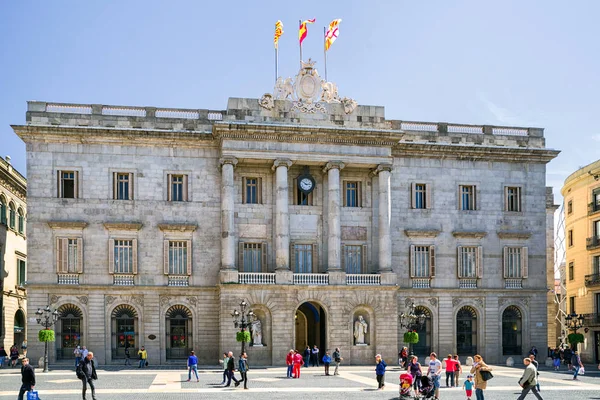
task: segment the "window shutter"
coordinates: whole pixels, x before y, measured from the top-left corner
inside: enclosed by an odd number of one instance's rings
[[[362,187],[362,181],[358,181],[357,184],[357,206],[359,207],[363,207]]]
[[[132,262],[133,260],[132,272],[134,275],[137,274],[138,270],[138,256],[137,258],[138,252],[137,243],[137,239],[133,239],[132,242]]]
[[[192,254],[193,250],[192,247],[192,243],[191,239],[186,241],[187,251],[187,258],[186,262],[187,268],[187,275],[190,276],[192,275],[192,267],[193,269],[192,260]]]
[[[294,272],[295,272],[296,259],[295,244],[291,242],[290,241],[289,254],[290,254],[289,258],[290,266],[289,266],[291,271]]]
[[[436,277],[435,276],[435,271],[436,267],[435,262],[435,247],[436,246],[432,245],[430,247],[429,245],[430,257],[430,278]]]
[[[341,194],[343,198],[343,207],[346,207],[347,205],[347,186],[346,181],[344,181],[342,180]]]
[[[368,268],[368,260],[367,245],[362,245],[362,249],[361,260],[362,264],[361,269],[362,267],[362,273],[365,274],[369,273]]]
[[[68,262],[68,238],[62,238],[61,241],[61,251],[62,255],[61,266],[61,270],[64,274],[69,272],[68,267],[69,267]]]
[[[313,193],[317,192],[316,191],[316,187],[312,192],[308,194],[307,205],[311,206],[314,205],[313,200]]]
[[[267,263],[268,258],[267,249],[267,243],[265,242],[264,241],[261,245],[262,266],[262,271],[260,272],[267,272],[269,271]]]
[[[263,185],[262,178],[257,178],[257,204],[263,204],[263,195],[262,197],[263,191]]]
[[[340,259],[341,263],[341,268],[345,271],[347,271],[346,266],[346,245],[343,243],[342,242],[340,247],[341,251],[341,255]]]
[[[79,198],[79,173],[78,171],[74,171],[74,198]]]
[[[246,192],[247,186],[246,181],[246,177],[242,176],[244,177],[241,177],[242,189],[242,204],[246,204]]]
[[[528,276],[528,247],[522,247],[521,250],[521,268],[522,278],[527,278]]]
[[[462,187],[462,185],[458,185],[458,210],[463,210],[463,200],[461,191]]]
[[[478,199],[477,192],[477,186],[474,185],[473,188],[473,204],[472,209],[474,210],[478,210],[478,206],[477,197]]]
[[[312,269],[309,273],[319,273],[319,264],[318,243],[317,245],[316,243],[312,245]]]
[[[170,271],[169,264],[169,240],[164,240],[163,251],[164,256],[163,265],[163,271],[164,275],[168,275]]]
[[[415,268],[415,245],[410,245],[409,259],[410,267],[410,276],[411,278],[415,277],[416,273]]]
[[[476,249],[476,277],[481,279],[482,277],[483,279],[483,261],[482,246],[477,246]]]
[[[167,174],[167,201],[172,201],[172,176],[171,174]]]
[[[511,211],[509,210],[508,193],[508,187],[505,186],[504,189],[504,210],[507,211]]]
[[[62,193],[61,176],[61,170],[57,171],[57,196],[58,198],[62,198]]]
[[[77,238],[77,263],[76,267],[79,274],[83,273],[83,238],[79,237],[81,238]]]
[[[293,178],[292,187],[292,203],[293,205],[297,205],[299,204],[298,199],[300,191],[299,190],[297,184],[297,178]]]
[[[425,201],[426,209],[431,209],[432,207],[432,185],[430,184],[425,184]]]
[[[508,276],[507,272],[508,268],[508,246],[504,246],[503,251],[503,277],[506,279]]]
[[[238,241],[238,271],[240,272],[244,272],[244,243],[240,241],[239,243]]]
[[[109,274],[114,274],[114,249],[115,243],[114,239],[109,239],[108,264]]]
[[[133,173],[129,173],[129,188],[128,192],[129,196],[129,200],[134,200],[134,175]]]
[[[56,238],[56,269],[57,273],[64,273],[64,266],[63,259],[64,255],[63,248],[63,239],[61,238]]]
[[[188,175],[186,174],[187,175],[183,175],[183,197],[183,201],[189,201],[188,196],[189,191],[188,190]]]
[[[411,183],[411,194],[410,192],[411,200],[411,208],[416,208],[416,183],[412,182],[414,183]]]
[[[113,190],[113,200],[119,199],[118,198],[118,177],[117,172],[113,172],[112,174]]]
[[[463,246],[458,246],[457,249],[457,270],[458,278],[463,278],[462,270],[463,260],[463,254],[462,252]]]

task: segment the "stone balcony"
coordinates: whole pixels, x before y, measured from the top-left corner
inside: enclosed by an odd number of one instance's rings
[[[589,250],[593,250],[599,248],[600,248],[600,236],[593,236],[586,239],[586,249]]]
[[[588,287],[596,287],[600,286],[600,273],[596,273],[594,274],[586,275],[585,278],[585,286]]]
[[[588,216],[594,215],[595,214],[600,213],[600,204],[596,203],[597,202],[593,202],[588,204]]]
[[[330,277],[329,273],[292,273],[291,282],[277,282],[277,273],[264,273],[242,272],[237,272],[237,283],[242,284],[251,284],[270,285],[281,284],[326,286],[330,284]],[[345,274],[344,282],[348,286],[378,286],[382,284],[380,274]]]

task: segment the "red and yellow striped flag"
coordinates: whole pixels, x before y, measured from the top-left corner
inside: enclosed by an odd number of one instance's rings
[[[299,40],[301,46],[303,40],[306,38],[307,34],[307,23],[311,23],[311,24],[316,22],[316,19],[313,18],[313,19],[306,20],[302,22],[301,23],[299,29]]]
[[[278,48],[278,43],[280,36],[284,33],[283,30],[283,25],[281,21],[279,19],[275,24],[274,42],[274,46],[277,50]]]
[[[339,29],[338,27],[342,20],[340,19],[335,19],[329,24],[329,28],[327,31],[325,35],[326,38],[325,43],[325,50],[327,51],[333,43],[337,38],[339,33]]]

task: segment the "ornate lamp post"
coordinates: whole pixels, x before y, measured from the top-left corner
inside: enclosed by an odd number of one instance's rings
[[[426,321],[427,316],[422,313],[416,314],[416,307],[413,302],[408,308],[408,313],[403,312],[399,315],[400,327],[408,330],[406,331],[416,331],[421,330],[424,325]],[[409,354],[412,354],[412,343],[409,343]]]
[[[574,333],[577,333],[577,330],[583,328],[584,326],[584,320],[585,318],[583,314],[581,314],[571,313],[565,317],[566,322],[567,326],[568,329],[574,331]]]
[[[37,317],[36,320],[38,324],[43,325],[44,329],[49,330],[58,320],[59,314],[57,310],[51,311],[50,307],[47,305],[43,310],[39,308],[35,313]],[[45,341],[44,363],[44,367],[43,372],[48,372],[48,341]]]
[[[246,301],[243,299],[240,305],[241,312],[235,309],[231,315],[233,319],[235,327],[240,329],[240,331],[244,336],[246,331],[250,327],[255,316],[254,311],[250,310],[246,313],[246,309],[248,305]],[[241,354],[245,352],[245,346],[246,342],[245,337],[242,337],[242,341]]]

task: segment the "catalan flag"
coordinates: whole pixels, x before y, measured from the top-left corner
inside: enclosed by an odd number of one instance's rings
[[[339,33],[339,29],[338,27],[342,20],[340,19],[335,19],[329,24],[329,28],[326,33],[325,36],[325,49],[327,52],[333,43],[337,38]]]
[[[299,41],[301,46],[303,40],[306,38],[307,34],[307,23],[311,23],[311,24],[316,22],[316,19],[313,18],[313,19],[306,20],[300,23],[299,32]]]
[[[283,30],[283,25],[281,21],[279,19],[275,24],[274,42],[274,46],[277,50],[278,48],[278,43],[280,36],[284,33]]]

